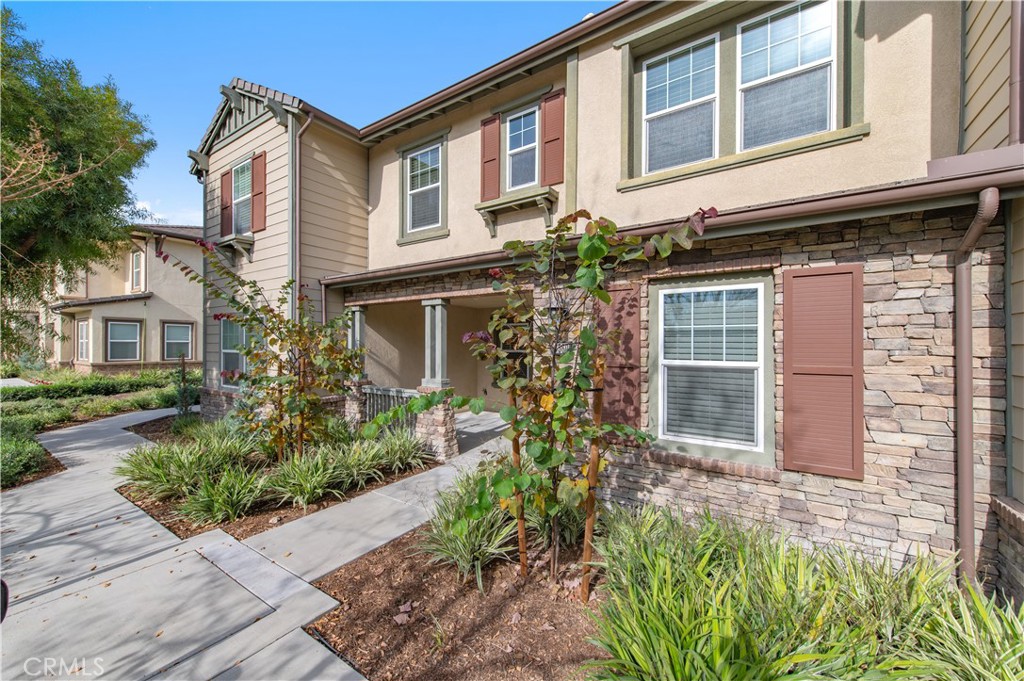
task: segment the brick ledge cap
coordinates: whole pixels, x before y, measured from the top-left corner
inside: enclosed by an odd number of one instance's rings
[[[993,509],[998,517],[1019,532],[1024,533],[1024,504],[1010,497],[997,497],[992,500]]]

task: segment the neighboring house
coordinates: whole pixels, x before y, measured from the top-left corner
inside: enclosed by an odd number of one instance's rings
[[[177,269],[156,255],[159,250],[200,270],[203,259],[197,240],[202,238],[202,227],[159,225],[137,225],[132,234],[131,245],[116,266],[102,266],[81,275],[74,288],[60,291],[59,301],[49,307],[55,328],[64,339],[49,339],[51,364],[72,367],[81,372],[116,372],[177,366],[183,355],[189,368],[202,366],[203,350],[200,340],[203,326],[202,302],[203,292],[201,283],[191,282]]]
[[[206,236],[236,255],[239,272],[273,289],[290,277],[302,282],[325,318],[348,306],[356,320],[353,337],[367,348],[366,376],[375,386],[427,390],[443,386],[503,403],[486,372],[459,341],[463,332],[481,329],[497,305],[486,269],[509,263],[502,242],[540,237],[551,220],[582,207],[637,234],[655,233],[701,206],[720,210],[692,250],[621,274],[612,286],[623,337],[606,390],[606,417],[635,424],[658,438],[650,448],[625,451],[612,472],[607,495],[627,503],[654,501],[766,519],[812,542],[844,541],[867,551],[965,553],[965,569],[1024,596],[1024,209],[1024,148],[1021,144],[1021,2],[826,2],[624,2],[360,130],[296,98],[240,79],[232,81],[194,158],[192,171],[206,183]],[[235,394],[219,372],[239,366],[237,327],[209,322],[204,411],[221,414]],[[422,427],[442,454],[453,448],[451,417],[441,411]],[[221,308],[207,299],[207,320]]]

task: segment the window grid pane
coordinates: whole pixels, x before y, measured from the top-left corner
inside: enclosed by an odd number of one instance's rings
[[[712,40],[705,43],[649,63],[645,68],[646,84],[644,114],[650,115],[715,94],[715,42]]]
[[[252,182],[251,171],[251,162],[248,161],[234,168],[233,173],[233,200],[237,201],[251,195]]]
[[[743,27],[741,35],[741,83],[745,84],[757,80],[789,71],[832,56],[832,18],[829,4],[825,2],[811,2],[776,14],[755,23]]]

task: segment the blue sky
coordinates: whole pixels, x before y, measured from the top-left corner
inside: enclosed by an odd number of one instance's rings
[[[219,102],[219,87],[237,76],[295,95],[359,128],[577,23],[586,14],[608,8],[613,2],[531,2],[5,2],[23,21],[27,38],[43,42],[46,56],[73,59],[88,84],[112,77],[122,94],[147,120],[158,145],[132,185],[137,198],[160,221],[172,224],[201,224],[201,189],[189,172],[186,151],[196,147]]]

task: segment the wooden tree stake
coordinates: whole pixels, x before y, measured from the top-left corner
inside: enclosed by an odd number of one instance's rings
[[[517,507],[518,545],[520,568],[520,576],[525,580],[528,574],[528,566],[524,498],[522,490],[515,492]],[[522,475],[522,469],[520,449],[520,432],[515,432],[512,441],[512,459],[513,465],[518,475]],[[514,393],[509,391],[509,404],[514,408],[518,408]]]
[[[596,489],[598,482],[601,437],[596,437],[591,440],[589,461],[587,474],[588,484],[588,494],[585,502],[586,520],[582,562],[583,562],[582,575],[580,589],[580,598],[583,603],[588,603],[590,594],[590,577],[593,548],[593,540],[596,518]],[[593,420],[595,427],[600,428],[602,421],[603,397],[603,384],[605,365],[603,358],[595,363],[595,372],[593,378],[594,397],[593,402]]]

